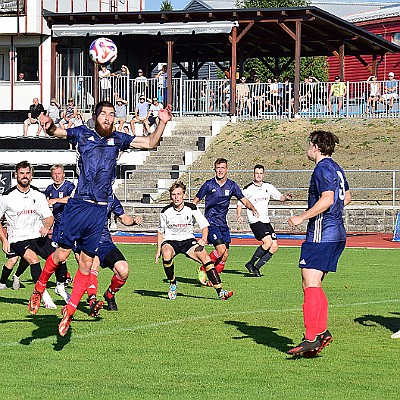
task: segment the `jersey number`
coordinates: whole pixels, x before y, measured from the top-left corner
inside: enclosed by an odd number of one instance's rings
[[[344,200],[345,198],[345,190],[344,179],[343,175],[341,171],[336,171],[340,181],[339,184],[339,198],[340,200]]]

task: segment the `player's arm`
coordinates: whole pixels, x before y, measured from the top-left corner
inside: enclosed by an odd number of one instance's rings
[[[197,205],[200,201],[200,199],[196,196],[192,201],[193,204]]]
[[[284,202],[288,200],[291,200],[293,198],[293,194],[289,193],[287,194],[282,194],[280,198],[279,199],[280,202]]]
[[[53,121],[49,116],[45,115],[44,115],[40,117],[40,123],[43,128],[48,135],[58,137],[56,138],[66,139],[67,135],[67,131],[64,129],[56,126]]]
[[[334,191],[324,191],[319,199],[311,208],[307,210],[302,214],[298,216],[292,216],[288,221],[289,226],[293,227],[299,225],[305,221],[318,215],[322,213],[327,210],[330,206],[334,204]]]
[[[48,197],[48,205],[51,206],[52,206],[57,203],[65,204],[67,203],[70,196],[66,196],[61,198],[57,198],[49,199]]]
[[[351,201],[352,200],[350,190],[347,190],[345,193],[344,205],[347,206]]]
[[[242,213],[243,203],[240,201],[237,202],[236,214],[236,218],[238,223],[241,224],[245,221],[244,220],[241,214]]]
[[[159,123],[153,133],[147,136],[135,136],[131,142],[130,147],[134,148],[145,149],[149,149],[156,148],[161,138],[163,132],[168,121],[171,120],[171,112],[173,106],[169,105],[164,109],[159,110],[158,118],[159,116]]]
[[[141,225],[143,221],[141,216],[137,216],[133,217],[129,215],[125,214],[121,214],[123,215],[118,216],[119,221],[124,225],[127,226]]]
[[[245,208],[247,208],[251,210],[254,216],[259,217],[259,213],[258,212],[252,203],[245,197],[244,197],[239,200],[247,207]]]
[[[4,228],[0,225],[0,239],[2,243],[2,248],[5,254],[6,252],[6,254],[10,253],[10,245],[7,239]]]
[[[53,225],[54,221],[54,216],[52,215],[48,217],[43,219],[43,225],[40,229],[39,232],[42,237],[43,237],[47,236],[49,232]]]
[[[164,235],[159,231],[157,233],[157,248],[155,258],[155,262],[157,265],[160,255],[161,257],[161,245],[164,239]]]

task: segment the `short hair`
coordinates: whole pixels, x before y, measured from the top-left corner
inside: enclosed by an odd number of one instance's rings
[[[217,158],[214,163],[214,167],[215,167],[220,164],[225,163],[227,166],[228,164],[228,163],[227,159],[223,158]]]
[[[52,172],[57,169],[61,169],[64,173],[64,166],[61,164],[54,164],[50,169],[51,173]]]
[[[330,132],[321,130],[316,130],[311,133],[309,137],[311,143],[317,145],[322,155],[331,156],[335,150],[335,146],[339,143],[338,137],[334,134]]]
[[[178,188],[181,188],[183,191],[183,193],[186,193],[186,185],[181,181],[177,181],[173,183],[169,190],[170,196],[174,190]]]
[[[264,166],[260,164],[256,164],[253,169],[253,171],[254,173],[256,169],[262,169],[263,171],[265,170]]]
[[[25,168],[30,168],[30,170],[33,174],[33,168],[29,162],[25,160],[16,164],[15,169],[16,174],[20,169]]]
[[[114,105],[111,102],[107,101],[101,101],[97,103],[94,110],[94,115],[95,113],[96,117],[98,116],[104,107],[111,108],[115,109]]]

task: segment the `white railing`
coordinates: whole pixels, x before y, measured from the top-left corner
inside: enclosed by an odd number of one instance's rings
[[[268,83],[249,83],[244,86],[239,83],[237,89],[236,116],[242,120],[272,119],[285,117],[308,118],[365,118],[400,117],[399,106],[399,91],[396,92],[392,108],[390,102],[381,95],[376,102],[370,95],[370,82],[345,82],[346,92],[344,96],[338,97],[329,96],[333,82],[323,82],[301,83],[299,89],[299,112],[294,116],[293,83],[275,85]],[[180,115],[228,115],[231,98],[229,81],[225,79],[207,80],[203,79],[191,80],[180,78],[173,78],[172,84],[173,90],[172,102],[174,113]],[[111,76],[106,81],[99,79],[97,98],[101,100],[107,99],[113,102],[116,95],[128,101],[128,112],[132,114],[139,99],[139,95],[144,94],[148,100],[156,97],[163,103],[167,93],[159,86],[159,80],[150,77],[146,82],[138,82],[134,78]],[[84,112],[91,112],[95,97],[93,76],[82,76],[70,77],[60,76],[57,80],[57,96],[60,103],[65,106],[69,97],[73,97],[80,110]],[[385,82],[377,82],[383,95]]]

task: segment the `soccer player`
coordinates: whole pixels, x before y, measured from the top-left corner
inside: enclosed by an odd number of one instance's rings
[[[49,185],[45,190],[44,193],[52,210],[54,218],[54,223],[52,233],[52,241],[57,244],[60,231],[60,222],[63,211],[66,204],[75,187],[73,183],[65,179],[65,173],[63,165],[59,164],[55,164],[50,168],[53,184]],[[61,281],[57,281],[55,289],[55,293],[59,295],[68,303],[70,295],[65,288],[67,277],[67,268],[65,262],[59,266],[62,268],[63,274]]]
[[[160,123],[152,134],[146,137],[133,137],[124,133],[113,131],[115,112],[114,106],[109,101],[102,101],[97,104],[94,111],[95,130],[91,130],[85,126],[81,126],[67,129],[57,128],[49,117],[43,115],[41,122],[46,131],[50,136],[65,139],[77,149],[77,168],[79,172],[78,181],[74,196],[70,198],[64,209],[60,224],[59,246],[47,261],[28,304],[28,309],[31,314],[35,314],[39,311],[41,297],[49,278],[58,266],[67,259],[76,241],[82,248],[79,259],[79,264],[69,302],[63,309],[62,316],[58,329],[61,336],[65,336],[69,329],[72,318],[81,299],[86,290],[91,268],[101,236],[102,230],[107,217],[107,202],[112,193],[112,184],[116,175],[116,165],[119,152],[131,148],[154,148],[158,145],[166,124],[171,118],[171,106],[167,106],[165,110],[160,110]]]
[[[97,317],[100,310],[104,304],[102,300],[97,300],[98,278],[99,267],[111,269],[114,273],[109,286],[104,295],[104,299],[107,303],[107,309],[110,311],[117,311],[118,309],[115,299],[116,294],[125,284],[128,278],[129,272],[129,265],[122,253],[113,243],[109,228],[113,216],[117,217],[120,222],[126,226],[140,225],[142,222],[142,216],[137,216],[133,217],[126,214],[118,198],[114,194],[108,199],[107,212],[107,220],[104,225],[97,253],[90,272],[87,290],[91,316]]]
[[[170,283],[168,294],[169,299],[175,300],[177,295],[177,282],[175,277],[173,260],[176,255],[180,254],[184,254],[188,257],[204,265],[207,276],[209,280],[212,284],[221,300],[226,300],[233,295],[232,291],[223,290],[219,275],[204,247],[206,243],[209,223],[208,222],[196,205],[184,201],[186,187],[182,182],[178,181],[173,184],[169,190],[172,202],[161,211],[160,218],[160,222],[157,234],[157,249],[155,258],[155,262],[158,262],[160,255],[162,255],[163,265],[166,276]],[[201,240],[197,241],[193,233],[193,228],[195,221],[199,224],[202,234]]]
[[[343,170],[331,157],[339,140],[333,133],[321,130],[311,132],[307,155],[316,165],[311,177],[308,198],[308,209],[300,215],[291,217],[288,221],[289,226],[294,227],[308,220],[306,239],[302,245],[299,266],[301,270],[304,299],[303,308],[304,324],[306,332],[302,342],[287,352],[291,355],[299,355],[312,356],[317,354],[332,341],[332,336],[327,329],[328,309],[328,302],[322,287],[322,281],[328,272],[336,272],[338,260],[345,247],[346,241],[346,233],[342,217],[344,206],[350,203],[351,197],[348,184]]]
[[[0,196],[0,218],[5,216],[8,226],[7,237],[0,226],[0,238],[3,250],[9,260],[3,267],[2,274],[2,282],[6,282],[18,257],[24,258],[26,262],[22,262],[16,273],[19,289],[19,277],[30,264],[31,275],[34,282],[38,281],[41,271],[38,255],[45,259],[51,255],[55,249],[47,235],[53,224],[54,219],[45,197],[37,188],[31,185],[33,174],[33,169],[28,161],[22,161],[16,164],[15,175],[17,181],[17,185],[4,192],[3,196]],[[46,308],[57,308],[47,291],[43,291],[43,303]],[[14,277],[13,287],[16,288],[16,280]]]
[[[268,205],[271,197],[282,202],[292,198],[292,194],[282,194],[276,187],[269,183],[263,181],[265,175],[264,166],[260,164],[254,165],[253,174],[254,178],[252,182],[244,187],[243,192],[244,196],[254,205],[260,216],[256,217],[247,209],[248,221],[251,229],[256,239],[263,243],[255,251],[250,261],[245,264],[246,269],[255,276],[260,277],[260,268],[270,260],[278,248],[278,244],[276,234],[270,222],[268,211]],[[244,223],[241,214],[243,205],[238,201],[237,208],[237,219],[240,224]]]
[[[213,245],[215,249],[209,256],[213,262],[219,275],[223,270],[228,257],[229,245],[231,241],[229,227],[227,223],[227,215],[231,198],[234,196],[253,212],[254,216],[258,217],[259,215],[257,211],[253,205],[243,194],[237,183],[227,178],[228,164],[226,158],[218,158],[214,163],[215,177],[206,181],[201,187],[192,202],[196,205],[205,197],[205,216],[210,224],[208,232],[208,243]],[[199,281],[206,286],[207,279],[204,266],[199,268]]]

